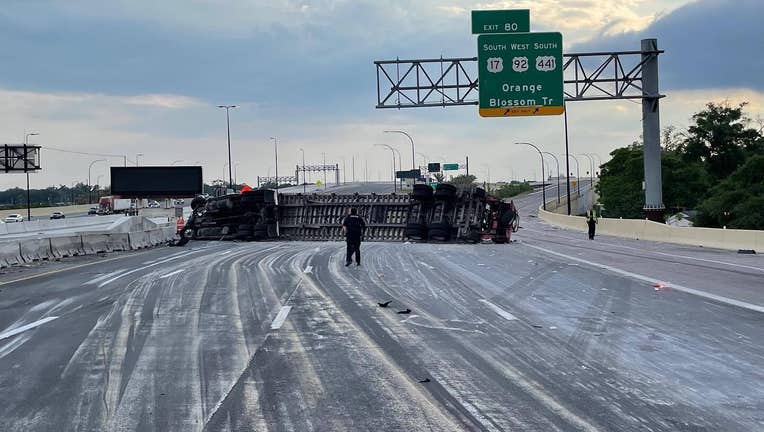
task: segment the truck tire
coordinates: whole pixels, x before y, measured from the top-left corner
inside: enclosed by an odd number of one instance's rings
[[[443,200],[450,201],[454,200],[456,196],[457,189],[455,186],[448,184],[439,184],[434,194],[435,198]]]
[[[422,201],[430,201],[433,197],[433,190],[430,186],[421,184],[415,184],[412,191],[411,198],[415,200]]]

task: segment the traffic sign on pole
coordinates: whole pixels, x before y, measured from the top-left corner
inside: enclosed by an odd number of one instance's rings
[[[479,106],[479,114],[484,117],[558,115],[564,113],[562,34],[557,31],[547,33],[515,33],[478,36]]]
[[[524,10],[482,10],[472,11],[472,34],[508,33],[525,32],[530,32],[530,11],[526,9]]]
[[[455,164],[443,164],[442,167],[443,171],[449,171],[458,170],[459,168],[459,164],[457,163],[453,163]]]

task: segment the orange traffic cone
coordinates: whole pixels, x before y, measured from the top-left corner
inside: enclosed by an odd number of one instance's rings
[[[183,216],[180,216],[177,221],[176,226],[176,232],[179,233],[182,231],[185,225],[185,222]]]

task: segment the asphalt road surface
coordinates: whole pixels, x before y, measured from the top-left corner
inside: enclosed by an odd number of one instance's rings
[[[421,430],[444,431],[751,431],[764,429],[764,261],[760,256],[601,237],[589,242],[585,234],[553,229],[526,214],[512,245],[444,245],[377,243],[363,245],[363,266],[344,268],[344,244],[328,242],[237,243],[193,242],[187,247],[79,258],[14,269],[0,276],[0,430],[49,431],[234,431]],[[539,206],[540,193],[516,200],[521,209]],[[376,303],[390,300],[390,307],[382,308]]]

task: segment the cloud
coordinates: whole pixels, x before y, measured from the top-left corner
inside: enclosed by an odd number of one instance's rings
[[[764,89],[764,58],[761,54],[764,49],[764,4],[759,0],[700,0],[681,7],[661,17],[641,31],[612,34],[602,34],[588,42],[577,44],[572,48],[576,51],[589,51],[638,49],[641,38],[657,38],[659,47],[667,52],[660,57],[660,74],[662,89],[741,88]]]

